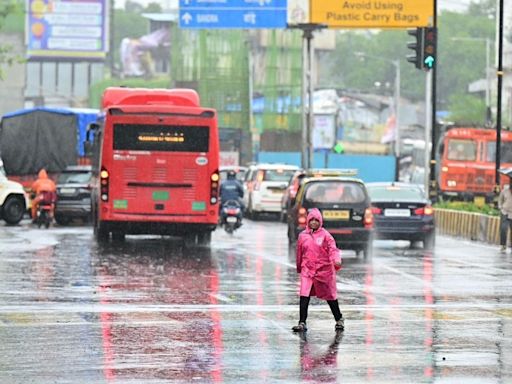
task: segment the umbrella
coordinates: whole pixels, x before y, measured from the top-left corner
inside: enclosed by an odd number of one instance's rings
[[[502,168],[497,171],[507,176],[512,178],[512,168]]]

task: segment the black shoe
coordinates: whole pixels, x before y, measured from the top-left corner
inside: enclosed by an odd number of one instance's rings
[[[303,332],[307,331],[307,327],[305,322],[299,322],[298,325],[292,327],[293,332]]]
[[[341,318],[340,319],[336,321],[335,326],[335,330],[338,331],[343,331],[344,329],[344,320],[345,319]]]

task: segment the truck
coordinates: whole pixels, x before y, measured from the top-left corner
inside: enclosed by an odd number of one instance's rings
[[[84,152],[84,145],[88,125],[98,119],[100,110],[87,108],[66,108],[36,107],[19,110],[3,115],[0,124],[0,152],[6,176],[11,180],[21,183],[26,191],[30,190],[32,183],[36,180],[38,172],[43,168],[47,171],[49,177],[55,180],[59,173],[69,165],[81,165],[90,163]]]
[[[473,201],[478,204],[491,201],[495,197],[496,149],[497,134],[495,129],[479,127],[455,126],[446,128],[442,133],[436,149],[436,173],[439,189],[439,196],[445,200],[456,200]],[[501,131],[500,162],[502,168],[512,168],[512,131]],[[508,178],[501,177],[501,187],[508,182]]]

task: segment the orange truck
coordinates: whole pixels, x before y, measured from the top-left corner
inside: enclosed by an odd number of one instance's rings
[[[439,191],[439,196],[446,200],[460,200],[480,202],[493,200],[494,194],[496,163],[496,140],[497,134],[495,129],[464,127],[452,127],[445,131],[440,139],[437,150],[438,158],[436,171]],[[502,130],[501,135],[500,168],[512,167],[512,132]],[[504,176],[500,177],[501,185],[508,183],[508,178]]]

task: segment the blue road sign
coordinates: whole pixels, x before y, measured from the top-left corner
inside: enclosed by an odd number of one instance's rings
[[[209,29],[228,29],[285,28],[287,27],[287,0],[180,0],[179,23],[180,28],[187,28],[196,29],[200,28]]]
[[[259,8],[287,8],[287,0],[179,0],[179,9],[190,8],[250,8],[254,9]]]

